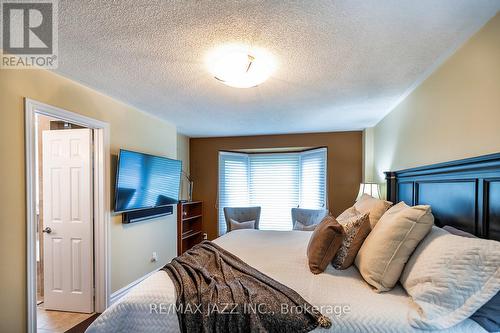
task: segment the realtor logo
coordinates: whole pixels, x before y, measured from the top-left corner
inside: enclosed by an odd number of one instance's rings
[[[1,28],[2,47],[0,68],[4,69],[7,68],[17,69],[28,68],[42,68],[53,69],[57,67],[57,0],[1,0],[1,16],[2,21]]]

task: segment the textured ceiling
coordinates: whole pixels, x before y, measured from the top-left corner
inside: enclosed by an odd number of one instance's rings
[[[313,132],[360,129],[374,125],[438,64],[489,20],[500,8],[499,0],[433,0],[253,1],[153,1],[149,0],[95,1],[59,0],[59,73],[177,125],[179,132],[192,136],[217,136]],[[227,87],[210,76],[203,58],[214,47],[233,42],[240,42],[265,48],[275,56],[279,67],[269,80],[255,88],[239,89]]]

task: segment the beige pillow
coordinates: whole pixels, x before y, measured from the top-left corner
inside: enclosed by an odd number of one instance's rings
[[[337,221],[344,220],[358,215],[361,213],[353,206],[351,207],[350,207],[343,212],[337,217]]]
[[[401,202],[387,211],[378,222],[363,244],[356,257],[355,263],[364,279],[378,291],[387,291],[393,288],[400,276],[408,259],[419,243],[431,230],[434,220],[430,206],[426,205],[422,205],[411,207]]]
[[[371,195],[363,194],[359,200],[354,204],[354,208],[361,213],[370,213],[370,223],[372,230],[382,216],[391,206],[392,202],[387,201],[374,198]]]
[[[255,220],[246,221],[242,222],[239,222],[232,219],[230,219],[231,231],[241,229],[255,229]]]
[[[307,249],[308,262],[311,273],[318,274],[323,272],[332,260],[342,243],[343,239],[343,228],[332,216],[328,215],[323,218],[323,220],[318,225],[312,234]]]
[[[319,224],[306,225],[298,221],[296,221],[293,227],[293,230],[307,231],[311,231],[315,230],[315,229],[318,225]]]
[[[344,230],[344,238],[342,244],[332,262],[333,267],[340,270],[346,269],[352,265],[359,250],[371,230],[369,218],[369,213],[363,214],[357,213],[359,214],[343,219],[338,218],[337,220],[342,226]]]

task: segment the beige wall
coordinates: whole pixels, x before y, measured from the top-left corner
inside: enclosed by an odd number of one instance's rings
[[[188,175],[190,174],[190,170],[189,147],[189,140],[190,138],[184,135],[177,133],[177,159],[182,160],[182,167],[183,171]],[[186,178],[182,175],[181,182],[181,187],[180,198],[184,200],[188,200],[189,184]]]
[[[110,123],[111,133],[111,153],[115,156],[121,147],[175,158],[177,154],[176,139],[176,129],[173,125],[142,113],[133,108],[49,71],[35,70],[0,70],[0,174],[2,178],[0,189],[0,221],[1,225],[0,242],[0,251],[2,259],[0,281],[0,332],[23,332],[26,328],[26,247],[24,118],[23,96]],[[111,289],[115,291],[151,271],[163,265],[176,255],[176,220],[174,216],[122,226],[120,216],[113,216],[111,224]],[[159,261],[155,265],[149,261],[153,250],[159,254]],[[112,170],[117,162],[114,158]]]
[[[382,183],[384,171],[400,169],[487,154],[500,152],[500,14],[497,14],[491,21],[465,44],[374,128],[374,171],[376,179]]]

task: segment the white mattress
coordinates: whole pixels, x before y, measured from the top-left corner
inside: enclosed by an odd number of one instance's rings
[[[331,332],[425,332],[413,328],[408,324],[407,317],[408,310],[414,304],[399,284],[391,292],[375,293],[361,277],[354,266],[344,271],[337,271],[330,265],[324,273],[315,275],[310,272],[307,265],[306,249],[311,232],[301,231],[277,231],[235,230],[213,241],[252,266],[297,292],[311,304],[333,310],[348,309],[337,314],[327,314],[332,320]],[[88,332],[178,332],[179,328],[176,314],[168,306],[175,303],[176,295],[173,283],[164,271],[159,271],[142,282],[118,302],[109,308],[89,327]],[[474,321],[468,319],[451,329],[439,332],[487,332]],[[163,313],[151,313],[151,306],[163,309]],[[318,332],[327,330],[317,328]]]

